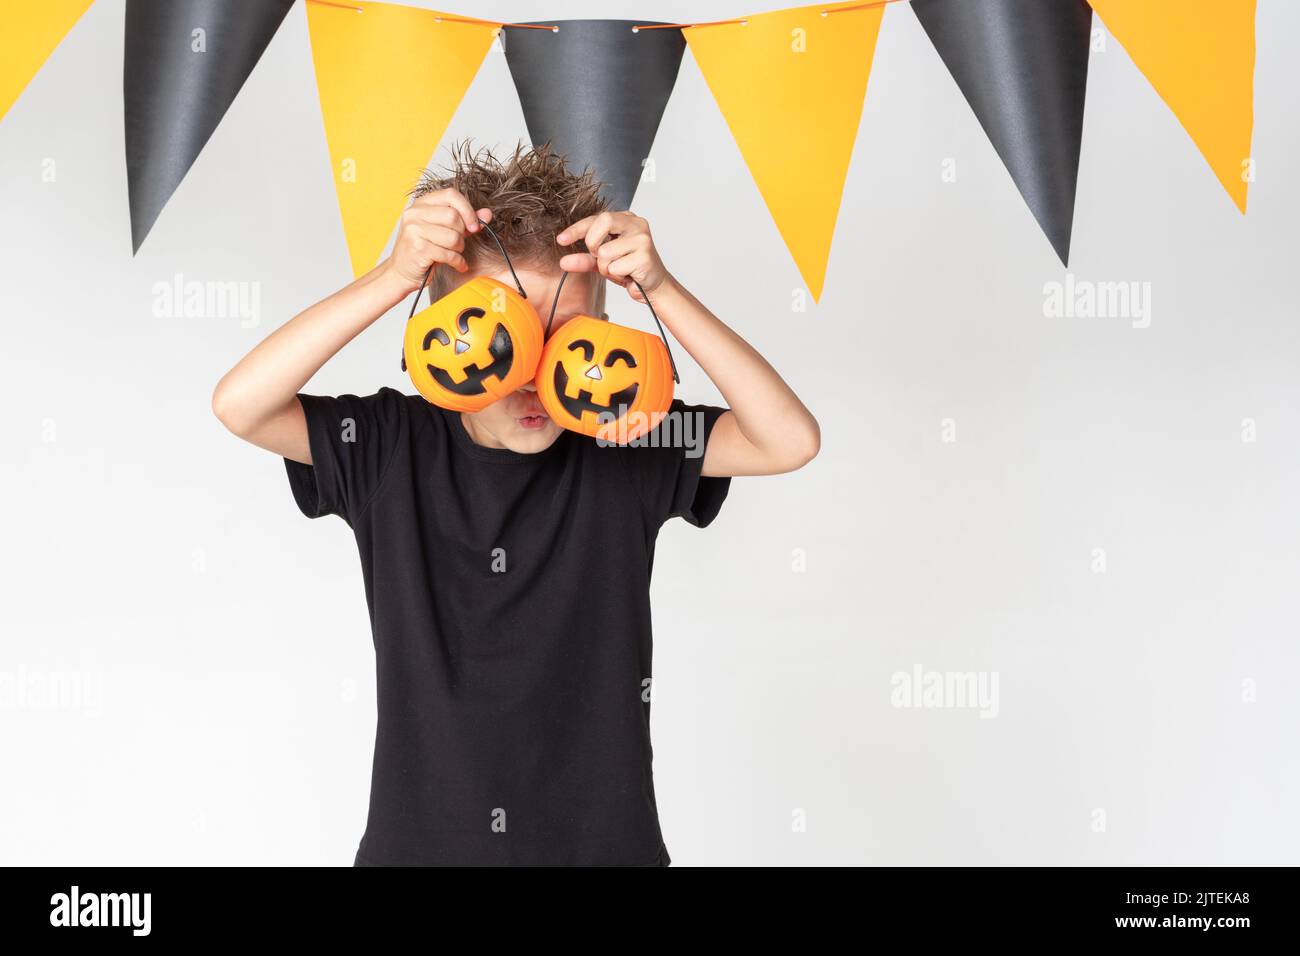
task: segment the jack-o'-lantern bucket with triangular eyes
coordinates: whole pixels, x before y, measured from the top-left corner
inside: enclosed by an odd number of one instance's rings
[[[660,337],[589,316],[579,314],[565,323],[546,341],[537,370],[535,383],[539,398],[548,415],[561,427],[616,444],[626,444],[659,425],[670,407],[677,378],[675,366],[665,341]]]
[[[544,341],[540,319],[527,297],[504,245],[491,227],[480,218],[479,223],[496,244],[511,273],[516,289],[484,276],[475,277],[416,314],[421,294],[433,275],[437,262],[430,263],[412,304],[404,336],[402,365],[420,394],[430,403],[453,411],[476,412],[509,395],[533,379]]]
[[[406,369],[417,390],[428,402],[454,411],[475,412],[516,391],[532,379],[542,348],[542,326],[534,308],[517,291],[496,280],[482,276],[472,279],[409,318],[405,332],[403,355]]]

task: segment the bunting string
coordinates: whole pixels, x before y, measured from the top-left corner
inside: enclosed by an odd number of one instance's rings
[[[489,25],[500,27],[513,27],[558,32],[558,25],[550,24],[535,24],[504,22],[437,12],[426,11],[433,14],[433,19],[435,23],[443,21]],[[323,6],[348,10],[358,13],[365,13],[365,8],[348,4],[340,3],[335,0],[306,0],[306,2]],[[888,3],[896,0],[887,0]]]
[[[1252,155],[1256,0],[874,0],[817,4],[721,20],[683,23],[612,20],[498,21],[374,0],[305,0],[305,10],[329,159],[352,269],[360,275],[380,260],[419,172],[427,165],[494,41],[500,37],[532,143],[548,142],[577,168],[592,168],[613,208],[631,208],[686,49],[690,50],[807,289],[820,298],[884,9],[909,5],[1062,264],[1068,262],[1095,14],[1184,128],[1237,208],[1243,213],[1256,166]],[[126,0],[123,84],[131,242],[138,250],[289,13],[294,0]],[[14,5],[0,34],[0,118],[4,118],[93,0],[44,0]]]
[[[748,25],[749,17],[724,20],[689,23],[640,24],[632,26],[633,32],[667,29],[690,29],[702,27],[730,25]],[[866,2],[846,3],[833,7],[826,7],[818,11],[819,15],[824,17],[837,13],[882,7],[901,2],[910,2],[910,0],[866,0]]]

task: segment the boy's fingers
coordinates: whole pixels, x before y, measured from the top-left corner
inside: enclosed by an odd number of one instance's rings
[[[438,204],[434,205],[411,206],[403,214],[402,219],[403,223],[426,223],[448,227],[462,234],[466,228],[462,215],[459,211],[448,205]]]
[[[641,220],[630,212],[606,213],[597,216],[589,228],[585,241],[589,251],[596,253],[603,249],[612,239],[629,239],[643,235],[648,235],[648,231]]]
[[[435,245],[455,250],[463,250],[465,243],[464,235],[458,221],[456,228],[431,220],[415,220],[405,225],[414,235]]]
[[[596,252],[599,259],[603,261],[616,259],[639,250],[638,239],[628,236],[621,236],[618,238],[612,239],[601,244]]]
[[[589,251],[595,253],[601,245],[610,236],[619,233],[620,215],[606,211],[584,219],[565,230],[566,237],[572,237],[572,241],[582,240]]]
[[[466,272],[469,268],[466,259],[455,250],[435,245],[430,247],[431,257],[431,263],[440,262],[455,268],[459,272]]]
[[[583,238],[588,250],[594,254],[609,237],[618,233],[618,220],[615,214],[608,212],[604,212],[595,216],[587,228],[587,232]]]
[[[559,265],[564,272],[590,272],[598,270],[596,258],[587,253],[571,253],[560,258]]]
[[[429,193],[416,200],[416,204],[427,206],[435,206],[439,205],[451,207],[458,213],[466,229],[472,232],[479,230],[477,213],[465,197],[457,190],[449,188]]]
[[[607,266],[606,271],[609,278],[625,278],[633,275],[641,263],[635,257],[627,256],[613,261]]]
[[[569,245],[583,238],[590,249],[597,248],[608,234],[628,235],[646,231],[644,220],[627,211],[619,212],[607,211],[584,218],[568,226],[557,235],[557,244]]]
[[[559,233],[556,238],[557,244],[564,245],[571,245],[584,235],[596,217],[592,215],[571,224]]]
[[[465,247],[465,239],[463,234],[460,230],[448,228],[444,226],[431,226],[427,225],[422,227],[422,236],[431,242],[446,249],[456,251],[463,251]]]

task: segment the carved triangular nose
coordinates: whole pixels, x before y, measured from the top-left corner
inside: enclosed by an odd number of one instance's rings
[[[595,380],[602,380],[603,377],[598,366],[593,365],[586,370],[585,374],[587,378]]]
[[[460,354],[470,349],[470,344],[461,339],[457,338],[455,341],[455,354]]]

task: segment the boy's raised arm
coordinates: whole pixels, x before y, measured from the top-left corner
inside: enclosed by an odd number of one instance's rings
[[[432,263],[439,262],[463,272],[468,268],[462,255],[465,233],[479,230],[478,218],[490,222],[490,210],[474,210],[458,191],[447,189],[421,196],[404,212],[392,255],[369,273],[291,319],[263,340],[220,380],[213,393],[212,408],[218,419],[234,434],[277,455],[307,464],[312,463],[305,416],[297,395],[316,372],[357,335],[419,286]]]
[[[776,474],[796,470],[812,459],[820,448],[820,433],[816,420],[772,366],[747,342],[714,315],[667,272],[657,252],[646,221],[628,212],[607,212],[573,223],[556,237],[559,245],[570,245],[581,238],[594,254],[576,253],[563,256],[560,266],[567,271],[596,271],[625,288],[635,301],[645,301],[631,280],[635,279],[650,297],[660,319],[719,389],[730,410],[717,420],[707,444],[701,473],[706,476],[732,476]]]

